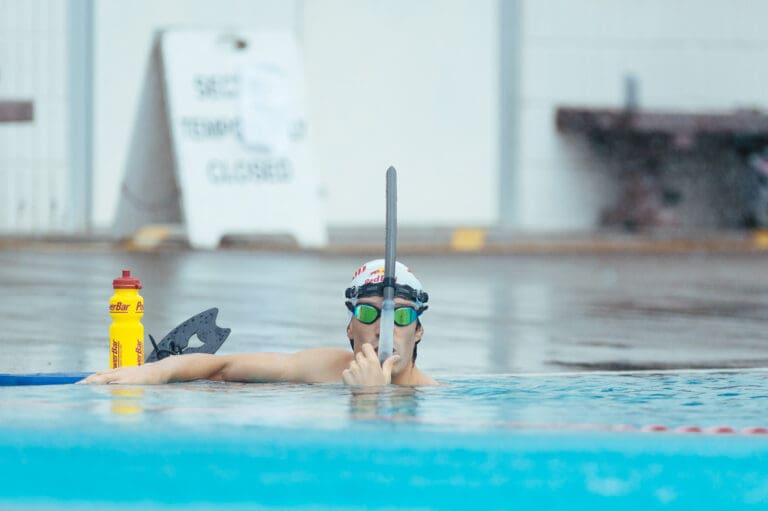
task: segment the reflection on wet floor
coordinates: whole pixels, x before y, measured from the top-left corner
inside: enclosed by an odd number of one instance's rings
[[[762,254],[626,255],[579,256],[419,256],[403,258],[423,282],[430,294],[430,310],[424,315],[425,337],[419,348],[419,366],[436,375],[599,370],[741,367],[767,367],[768,359],[768,258]],[[89,371],[107,367],[108,304],[112,280],[126,267],[142,279],[147,310],[143,321],[147,333],[159,338],[183,320],[209,307],[219,307],[219,325],[232,328],[232,334],[219,352],[291,351],[320,346],[348,346],[344,330],[347,318],[342,296],[355,268],[368,257],[359,257],[234,251],[202,252],[185,251],[152,253],[0,250],[0,341],[4,350],[0,372]]]

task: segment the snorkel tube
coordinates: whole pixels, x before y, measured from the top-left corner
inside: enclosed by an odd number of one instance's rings
[[[386,171],[386,221],[385,244],[385,270],[383,284],[383,299],[380,323],[380,334],[378,348],[378,356],[381,364],[393,354],[394,314],[395,274],[397,225],[396,213],[397,191],[397,180],[395,167],[391,166]]]

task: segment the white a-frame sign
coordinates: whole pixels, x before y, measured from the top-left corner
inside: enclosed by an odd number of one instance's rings
[[[309,160],[305,117],[302,67],[296,42],[288,32],[226,32],[203,30],[166,31],[160,38],[165,98],[177,182],[181,197],[181,210],[190,243],[195,248],[214,248],[224,234],[292,233],[301,246],[317,247],[326,243],[327,237],[318,184]]]

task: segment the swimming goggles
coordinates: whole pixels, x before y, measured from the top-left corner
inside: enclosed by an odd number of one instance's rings
[[[374,323],[381,315],[381,309],[371,304],[361,303],[353,305],[349,302],[345,302],[348,308],[356,319],[362,323],[368,325]],[[414,308],[410,306],[397,306],[394,310],[394,323],[398,326],[407,326],[417,320],[420,313]]]

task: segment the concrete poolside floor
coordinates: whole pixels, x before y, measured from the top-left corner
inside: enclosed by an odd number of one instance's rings
[[[644,239],[573,239],[567,243],[537,240],[494,246],[486,233],[479,248],[468,233],[470,246],[443,248],[402,240],[401,258],[419,276],[430,294],[430,309],[424,316],[426,335],[419,349],[418,364],[435,375],[651,369],[768,367],[768,256],[758,235]],[[125,250],[112,243],[95,240],[6,240],[0,243],[0,330],[0,372],[92,371],[106,367],[110,318],[107,312],[112,280],[126,267],[144,282],[146,332],[158,339],[185,318],[212,306],[220,308],[219,325],[232,328],[232,334],[219,353],[258,351],[291,351],[320,346],[348,347],[343,291],[357,266],[378,253],[375,242],[345,245],[337,238],[326,251],[303,252],[277,242],[256,244],[239,240],[218,251],[194,251],[167,239],[150,251]]]

